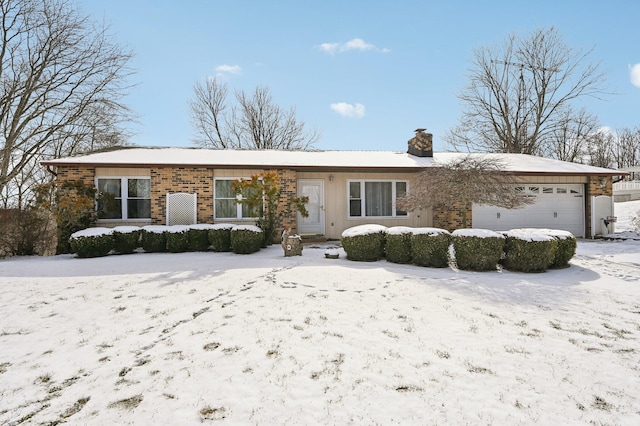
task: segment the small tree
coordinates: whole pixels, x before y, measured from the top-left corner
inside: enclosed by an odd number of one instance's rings
[[[286,199],[282,192],[277,171],[266,171],[253,175],[250,180],[239,179],[233,182],[233,191],[240,196],[238,202],[247,206],[251,212],[254,212],[257,218],[256,225],[264,231],[264,246],[272,244],[277,234],[277,229],[281,224],[283,218],[287,217],[294,212],[298,212],[305,217],[309,216],[305,204],[309,201],[308,197],[290,197]]]
[[[73,233],[87,228],[95,224],[96,219],[95,204],[96,188],[92,185],[88,185],[81,181],[64,181],[56,189],[54,184],[41,185],[37,191],[37,202],[38,206],[51,211],[56,219],[58,232],[58,241],[57,254],[69,253],[71,248],[69,242],[69,238]],[[56,191],[52,203],[51,198],[52,191]]]
[[[484,204],[507,208],[519,208],[534,201],[526,197],[518,189],[518,182],[516,176],[505,171],[499,157],[486,155],[468,155],[437,167],[430,167],[419,173],[412,184],[412,192],[406,194],[398,200],[398,207],[404,210],[411,211],[427,208],[444,209],[456,205],[461,205],[462,211],[463,227],[467,228],[467,210],[474,204]]]

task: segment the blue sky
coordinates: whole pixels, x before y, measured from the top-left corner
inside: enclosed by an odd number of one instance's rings
[[[424,127],[434,134],[434,150],[441,151],[449,149],[441,138],[460,118],[460,105],[456,96],[467,82],[467,72],[474,48],[500,43],[509,33],[528,34],[535,29],[554,25],[571,48],[594,50],[590,57],[608,73],[606,89],[613,94],[604,100],[588,99],[587,108],[598,115],[602,125],[615,129],[640,126],[640,2],[612,0],[607,2],[586,0],[494,1],[344,1],[154,0],[77,0],[81,10],[108,24],[116,41],[134,51],[132,88],[126,102],[139,117],[131,143],[148,146],[193,146],[187,103],[192,97],[194,83],[215,75],[227,82],[230,89],[251,91],[257,86],[268,86],[276,103],[285,108],[295,106],[298,118],[322,133],[317,149],[384,150],[404,150],[416,127]]]

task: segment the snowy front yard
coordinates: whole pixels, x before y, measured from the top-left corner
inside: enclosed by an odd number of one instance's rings
[[[302,257],[284,257],[279,245],[246,256],[227,253],[136,254],[81,260],[68,255],[45,258],[14,258],[0,261],[0,424],[47,424],[66,421],[75,424],[197,424],[204,422],[234,424],[640,424],[640,241],[581,241],[570,268],[537,274],[502,272],[477,273],[394,264],[386,262],[362,263],[324,258],[327,245],[306,246]]]

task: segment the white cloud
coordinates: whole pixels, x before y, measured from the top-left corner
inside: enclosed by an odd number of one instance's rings
[[[238,65],[230,65],[224,64],[215,68],[215,72],[216,71],[221,74],[240,74],[242,70],[242,68]]]
[[[359,103],[352,104],[341,102],[331,104],[330,107],[332,110],[345,117],[352,118],[360,118],[364,117],[365,113],[365,106]]]
[[[355,38],[346,42],[338,43],[323,43],[318,46],[319,50],[330,54],[334,54],[337,52],[341,53],[351,51],[376,51],[382,53],[387,53],[391,50],[387,48],[379,48],[372,44],[366,42],[360,38]]]
[[[339,47],[339,43],[324,43],[319,46],[319,50],[323,51],[327,53],[334,54]]]
[[[371,44],[366,42],[362,39],[358,38],[355,38],[345,43],[341,47],[342,51],[357,50],[365,51],[367,50],[371,50],[375,48],[375,46]]]
[[[628,67],[630,71],[630,79],[632,84],[637,87],[640,88],[640,63]]]

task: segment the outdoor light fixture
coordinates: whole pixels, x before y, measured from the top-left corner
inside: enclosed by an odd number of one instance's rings
[[[329,177],[329,182],[333,183],[334,179],[334,175],[332,174],[330,174]]]

